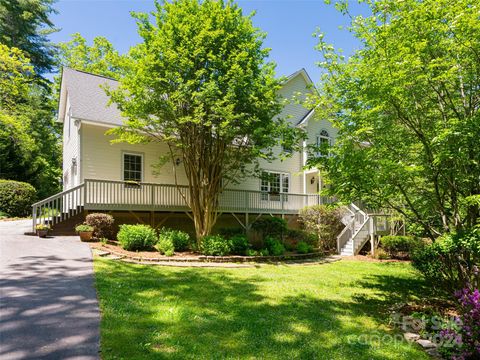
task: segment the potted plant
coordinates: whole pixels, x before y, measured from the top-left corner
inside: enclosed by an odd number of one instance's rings
[[[46,224],[38,224],[37,226],[36,224],[36,229],[38,237],[42,238],[46,238],[50,229],[50,225]]]
[[[80,224],[75,227],[76,233],[77,231],[81,239],[81,241],[90,241],[92,238],[94,229],[92,226],[85,224]]]

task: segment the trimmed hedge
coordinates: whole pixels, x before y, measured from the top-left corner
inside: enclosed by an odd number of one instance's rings
[[[152,248],[157,242],[157,235],[154,229],[147,225],[120,225],[120,230],[117,235],[117,238],[120,244],[123,249],[131,251],[142,250],[147,250]]]
[[[12,217],[21,217],[30,215],[31,211],[31,205],[35,202],[36,196],[36,191],[34,187],[28,183],[9,180],[0,180],[0,212],[7,214]]]
[[[173,256],[174,254],[175,249],[174,244],[171,237],[165,236],[165,234],[160,234],[159,239],[155,247],[158,251],[166,256]]]
[[[167,228],[161,228],[159,235],[159,239],[169,239],[173,246],[175,251],[184,251],[188,250],[191,242],[190,235],[184,231],[171,229]]]
[[[201,245],[201,250],[204,255],[222,256],[227,255],[231,253],[231,245],[230,241],[226,239],[219,235],[210,235],[212,236],[207,236],[203,238]]]

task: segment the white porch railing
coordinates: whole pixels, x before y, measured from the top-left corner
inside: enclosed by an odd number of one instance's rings
[[[82,184],[37,203],[33,205],[33,231],[37,224],[49,221],[53,225],[85,210],[120,211],[189,211],[185,199],[189,199],[188,186],[176,186],[172,184],[138,183],[130,183],[122,181],[98,180],[88,179]],[[271,193],[256,191],[224,189],[219,197],[218,210],[222,212],[278,214],[296,214],[302,207],[328,203],[332,200],[317,194]]]
[[[172,184],[138,183],[132,184],[121,181],[99,180],[85,180],[85,209],[124,210],[176,210],[181,211],[188,210],[185,200],[189,200],[189,186],[176,186]],[[327,202],[327,199],[316,194],[304,194],[282,193],[273,194],[257,191],[226,189],[220,194],[218,207],[219,211],[236,212],[295,213],[303,207]]]

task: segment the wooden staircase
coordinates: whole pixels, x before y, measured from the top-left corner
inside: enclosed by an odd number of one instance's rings
[[[345,227],[337,238],[337,250],[340,255],[347,256],[357,255],[368,241],[374,236],[376,231],[375,222],[375,216],[371,216],[365,211],[361,209],[356,205],[352,203],[347,207],[348,213],[342,220],[345,225]]]
[[[38,224],[49,224],[53,229],[52,233],[57,235],[68,234],[72,234],[74,231],[73,227],[78,223],[83,222],[85,213],[85,186],[82,184],[47,198],[32,205],[32,231],[35,232],[35,229]]]

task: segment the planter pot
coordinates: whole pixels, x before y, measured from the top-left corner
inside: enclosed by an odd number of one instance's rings
[[[48,234],[48,230],[37,230],[37,233],[38,237],[42,238],[46,238]]]
[[[91,241],[93,235],[93,231],[88,231],[90,232],[79,232],[79,235],[81,239],[81,241]]]

